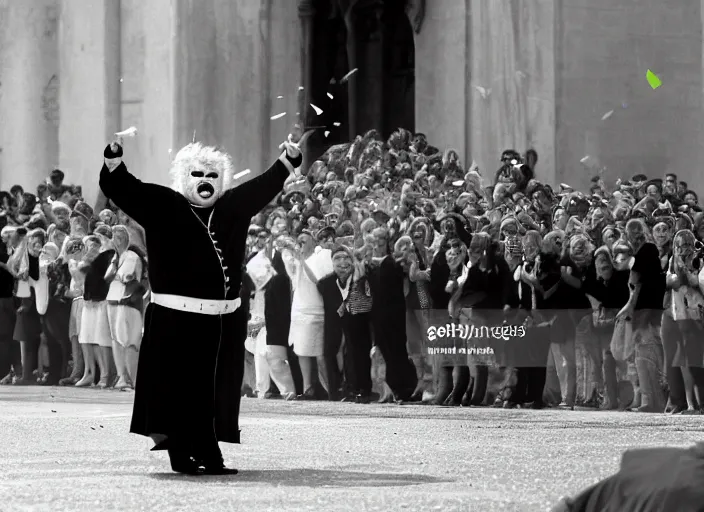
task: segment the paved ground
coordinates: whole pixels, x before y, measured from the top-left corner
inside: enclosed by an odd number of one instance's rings
[[[242,413],[243,445],[223,445],[226,460],[242,471],[237,477],[184,477],[170,473],[165,454],[149,452],[151,441],[128,433],[132,394],[88,389],[0,387],[0,511],[74,511],[184,511],[277,510],[362,511],[545,510],[562,495],[573,493],[616,470],[622,451],[640,445],[687,445],[701,438],[702,418],[624,413],[549,411],[514,411],[417,406],[371,405],[244,400]]]

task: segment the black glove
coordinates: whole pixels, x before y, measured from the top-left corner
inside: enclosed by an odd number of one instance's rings
[[[299,154],[297,157],[293,158],[288,155],[288,152],[284,152],[286,153],[286,157],[287,159],[295,169],[301,166],[303,161],[303,157]],[[121,149],[120,147],[120,151],[121,153]]]
[[[104,158],[108,159],[121,158],[123,155],[123,150],[120,145],[116,143],[111,144],[107,145],[104,151]],[[113,147],[117,149],[113,152]]]

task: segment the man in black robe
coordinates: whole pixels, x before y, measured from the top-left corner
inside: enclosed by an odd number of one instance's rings
[[[187,474],[235,474],[237,470],[225,468],[218,442],[240,443],[238,418],[244,366],[244,342],[246,335],[247,311],[242,310],[241,287],[247,233],[251,218],[271,201],[282,189],[285,181],[302,162],[298,145],[290,138],[279,147],[284,152],[266,172],[234,188],[230,187],[234,172],[229,155],[194,142],[180,150],[172,164],[173,188],[144,183],[129,173],[122,159],[122,147],[116,143],[107,146],[104,152],[105,161],[100,174],[100,187],[106,196],[145,229],[152,299],[145,315],[145,329],[140,354],[131,432],[150,437],[157,443],[153,450],[168,450],[173,471]],[[174,385],[181,375],[195,375],[187,387]]]

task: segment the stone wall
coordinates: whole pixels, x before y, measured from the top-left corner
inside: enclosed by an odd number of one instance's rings
[[[669,171],[677,173],[695,189],[704,187],[700,166],[704,130],[702,124],[702,3],[671,0],[564,0],[439,0],[428,2],[424,27],[416,39],[416,127],[435,143],[456,148],[468,163],[475,159],[488,178],[494,174],[501,150],[510,147],[523,151],[532,145],[539,152],[538,177],[549,183],[567,182],[574,187],[587,188],[594,171],[579,163],[586,154],[607,168],[606,181],[641,173],[655,178]],[[662,78],[663,87],[652,90],[644,77],[649,68]],[[613,109],[612,116],[602,122],[602,117]]]
[[[439,0],[429,2],[421,32],[416,37],[416,130],[427,134],[432,143],[457,150],[467,165],[474,159],[490,181],[499,165],[499,157],[502,150],[509,147],[524,151],[532,145],[540,152],[540,172],[547,181],[553,182],[555,163],[555,104],[554,27],[556,22],[554,4],[551,0],[462,0]]]
[[[58,163],[59,89],[60,84],[57,48],[58,14],[59,0],[42,0],[30,1],[0,0],[0,189],[7,190],[16,183],[22,185],[26,191],[35,193],[38,185]]]
[[[60,93],[61,116],[59,128],[59,164],[66,174],[68,183],[80,184],[83,188],[83,195],[91,203],[95,202],[98,189],[98,177],[102,162],[102,150],[115,132],[121,129],[120,98],[120,14],[119,3],[111,0],[86,0],[81,2],[63,1],[61,7],[58,51],[61,82]]]
[[[426,3],[426,13],[420,33],[415,36],[415,95],[416,131],[427,135],[431,143],[442,147],[447,146],[457,150],[461,158],[470,159],[470,141],[468,99],[470,75],[472,71],[471,60],[471,41],[468,37],[471,20],[471,11],[470,0],[431,0]]]
[[[660,0],[563,0],[562,5],[558,60],[560,65],[557,126],[558,177],[576,187],[586,186],[592,173],[584,169],[579,160],[586,155],[597,157],[608,168],[607,179],[628,178],[638,173],[661,178],[666,171],[675,172],[695,189],[704,188],[704,177],[701,172],[702,143],[702,30],[701,3],[697,1]],[[664,82],[660,88],[653,90],[645,79],[649,68]],[[614,114],[603,122],[602,117],[612,109]]]
[[[126,161],[138,178],[168,184],[168,168],[175,151],[192,139],[222,146],[233,155],[237,170],[251,169],[250,179],[266,167],[297,119],[301,54],[301,31],[296,2],[292,0],[80,0],[34,0],[30,2],[0,1],[0,188],[19,183],[31,190],[56,164],[66,171],[68,182],[84,184],[87,200],[95,200],[100,151],[114,131],[135,125],[140,135],[126,142]],[[438,145],[457,149],[466,164],[475,159],[487,176],[493,175],[501,149],[535,147],[540,155],[538,175],[549,183],[567,182],[576,187],[586,187],[594,171],[579,163],[588,154],[608,168],[607,179],[643,173],[652,177],[675,171],[695,189],[704,186],[699,170],[702,149],[702,3],[667,0],[427,0],[424,21],[415,39],[416,69],[415,96],[416,128]],[[662,77],[663,87],[652,91],[644,77],[648,68]],[[272,121],[270,117],[283,111],[286,117]]]

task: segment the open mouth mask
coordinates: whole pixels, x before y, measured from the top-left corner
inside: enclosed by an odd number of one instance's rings
[[[213,185],[206,182],[202,182],[197,185],[196,190],[197,194],[203,199],[210,199],[215,193],[215,189]]]

